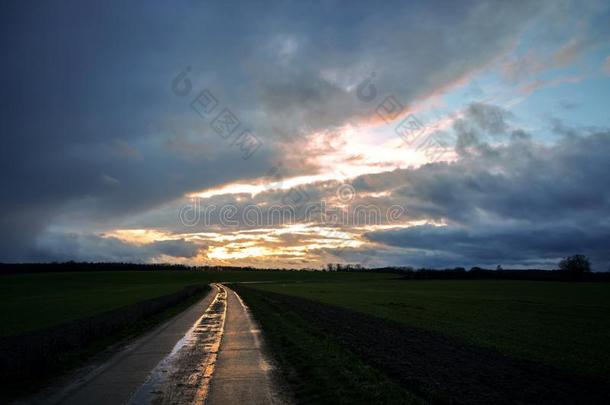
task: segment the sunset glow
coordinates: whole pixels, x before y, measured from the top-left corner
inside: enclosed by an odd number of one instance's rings
[[[471,4],[386,4],[343,7],[331,1],[320,10],[305,3],[288,7],[269,5],[269,10],[236,7],[231,30],[210,3],[154,7],[143,15],[158,30],[136,21],[122,27],[124,36],[102,24],[83,27],[83,42],[59,50],[56,58],[10,66],[8,77],[20,77],[7,87],[16,104],[31,109],[5,118],[5,209],[0,225],[15,230],[0,248],[8,261],[85,260],[320,268],[331,262],[441,267],[459,265],[553,267],[566,246],[577,246],[602,265],[610,260],[602,242],[607,235],[606,183],[609,117],[605,108],[610,91],[608,6],[602,2],[531,2],[491,5],[478,0]],[[38,36],[40,43],[23,36],[19,49],[45,54],[59,45],[41,39],[73,37],[72,31]],[[161,29],[169,15],[180,21],[177,32]],[[61,31],[57,24],[31,30]],[[41,74],[24,68],[40,64]]]

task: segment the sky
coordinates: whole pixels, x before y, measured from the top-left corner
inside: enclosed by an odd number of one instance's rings
[[[606,1],[341,1],[182,1],[110,2],[53,1],[3,2],[0,13],[3,50],[0,167],[0,262],[111,261],[319,269],[329,263],[347,263],[368,266],[554,268],[563,256],[586,254],[598,272],[610,269],[610,4]]]

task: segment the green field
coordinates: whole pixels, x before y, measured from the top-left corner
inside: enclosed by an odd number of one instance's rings
[[[547,282],[483,280],[405,280],[394,274],[258,271],[132,271],[29,274],[2,276],[0,286],[1,336],[9,336],[97,314],[177,291],[188,285],[216,282],[247,282],[238,289],[261,324],[275,356],[282,366],[299,402],[370,403],[419,402],[410,387],[405,386],[344,344],[331,332],[306,320],[298,304],[290,309],[278,297],[295,297],[384,319],[438,334],[478,347],[492,348],[511,358],[524,359],[555,368],[566,375],[579,375],[592,381],[610,381],[610,283]],[[430,390],[423,397],[430,399]]]
[[[36,329],[55,325],[67,321],[85,317],[177,291],[188,285],[223,281],[227,282],[244,281],[307,281],[324,280],[328,281],[357,280],[363,281],[387,278],[390,275],[350,274],[332,274],[315,272],[247,271],[199,271],[136,271],[132,272],[77,272],[11,275],[0,276],[0,314],[2,321],[0,325],[0,336],[12,335]]]
[[[296,296],[366,313],[459,338],[472,344],[496,348],[506,354],[541,362],[573,372],[608,379],[610,375],[610,283],[578,283],[511,281],[464,281],[442,280],[413,281],[390,279],[369,280],[364,281],[287,283],[255,285],[255,289]]]
[[[0,312],[3,320],[0,330],[0,336],[11,335],[92,315],[176,291],[187,285],[215,282],[244,282],[269,281],[274,283],[253,284],[257,289],[296,296],[371,314],[456,337],[477,345],[493,347],[507,353],[561,367],[604,376],[610,376],[610,283],[577,283],[510,281],[401,280],[391,274],[370,274],[266,271],[215,271],[197,272],[175,271],[135,272],[101,272],[30,274],[2,276],[0,286]]]
[[[282,380],[289,385],[292,396],[296,403],[309,404],[419,404],[426,403],[408,390],[390,379],[383,371],[371,366],[361,359],[338,341],[334,335],[326,333],[302,318],[299,312],[291,310],[281,303],[275,302],[264,294],[258,294],[256,290],[241,286],[234,286],[247,303],[264,332],[265,339],[280,369]]]

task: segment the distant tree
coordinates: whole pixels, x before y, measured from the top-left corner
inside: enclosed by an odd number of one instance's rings
[[[585,255],[577,254],[563,259],[559,263],[559,269],[570,272],[574,274],[582,274],[590,272],[590,261]]]
[[[503,270],[502,266],[501,265],[497,265],[496,270],[499,271]]]

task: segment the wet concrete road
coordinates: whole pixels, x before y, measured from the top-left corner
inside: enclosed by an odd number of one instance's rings
[[[234,291],[227,289],[229,293],[227,299],[227,317],[225,323],[225,330],[209,392],[206,404],[212,405],[249,404],[280,404],[286,402],[280,396],[281,392],[274,382],[272,376],[272,366],[264,353],[264,349],[257,324],[252,319],[246,306],[238,295]]]
[[[147,404],[278,404],[287,402],[281,394],[272,377],[272,368],[265,354],[259,331],[247,308],[236,293],[223,285],[215,284],[209,294],[198,303],[115,355],[104,364],[77,378],[67,386],[53,392],[48,392],[28,402],[46,404],[128,404],[132,405]]]
[[[120,351],[103,364],[99,365],[85,373],[78,373],[68,384],[61,387],[54,387],[27,401],[28,403],[45,404],[85,404],[89,405],[126,403],[131,396],[148,377],[152,369],[168,355],[197,321],[216,295],[214,288],[205,298]]]
[[[228,293],[225,287],[220,285],[213,285],[216,292],[210,304],[202,315],[193,326],[176,344],[173,350],[152,370],[147,379],[128,400],[129,405],[159,404],[201,404],[207,396],[210,380],[213,374],[224,330],[225,321],[227,313],[227,297]]]

